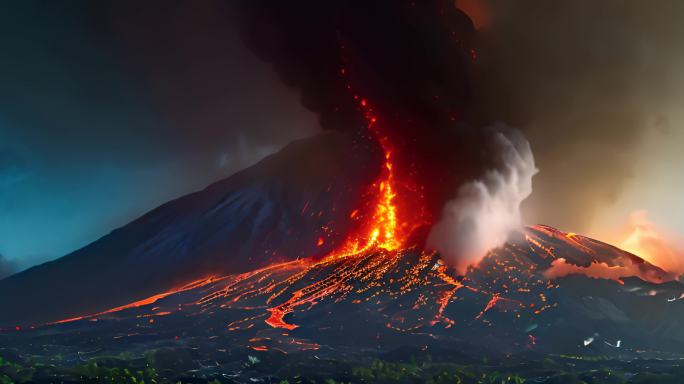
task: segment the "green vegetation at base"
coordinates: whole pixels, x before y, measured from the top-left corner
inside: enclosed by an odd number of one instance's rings
[[[14,384],[40,382],[48,382],[55,379],[65,382],[87,382],[127,384],[165,384],[171,382],[167,380],[160,380],[156,370],[149,366],[143,369],[130,369],[126,367],[129,361],[121,359],[105,359],[105,364],[99,359],[93,359],[84,364],[69,366],[49,366],[38,364],[28,367],[21,364],[10,362],[0,358],[0,384]]]
[[[369,366],[353,368],[352,375],[357,382],[370,383],[395,382],[422,382],[430,384],[523,384],[525,379],[516,374],[503,374],[499,372],[479,372],[468,367],[460,365],[443,363],[434,363],[429,359],[420,363],[414,362],[404,363],[389,362],[375,359]]]
[[[96,361],[91,361],[86,364],[74,367],[73,374],[79,378],[91,380],[94,379],[104,382],[132,384],[159,384],[159,376],[154,368],[147,367],[143,370],[138,370],[132,371],[128,368],[108,367],[100,364]]]
[[[427,355],[391,359],[362,355],[339,358],[322,358],[316,355],[282,355],[266,354],[233,356],[232,364],[237,370],[226,370],[225,365],[218,364],[213,370],[202,370],[185,350],[152,350],[136,357],[129,355],[93,358],[86,362],[74,364],[44,364],[28,361],[18,362],[0,358],[0,384],[43,383],[61,382],[66,383],[168,384],[201,383],[213,384],[243,382],[293,384],[384,384],[394,383],[461,384],[520,384],[529,383],[558,384],[647,384],[684,383],[684,369],[676,360],[654,369],[655,360],[627,361],[569,356],[551,356],[494,362],[486,359],[463,362],[452,362],[443,356],[437,361]]]

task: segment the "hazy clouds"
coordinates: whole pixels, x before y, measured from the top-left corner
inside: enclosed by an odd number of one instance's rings
[[[674,131],[681,131],[681,125],[673,119],[673,104],[682,94],[682,70],[684,62],[684,22],[684,3],[677,1],[552,1],[524,0],[520,1],[485,1],[489,10],[488,26],[481,30],[481,42],[478,90],[487,115],[504,121],[523,130],[531,143],[540,171],[535,180],[535,190],[527,205],[528,221],[544,223],[575,231],[587,231],[604,208],[613,204],[629,189],[641,189],[638,194],[655,187],[647,175],[664,167],[678,167],[666,163],[658,151],[645,153],[641,150],[646,137],[656,135],[659,142],[665,144],[677,137]],[[651,168],[642,166],[646,161]]]

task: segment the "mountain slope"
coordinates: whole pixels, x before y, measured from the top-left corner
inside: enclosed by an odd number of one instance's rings
[[[245,272],[274,262],[327,253],[346,233],[350,225],[349,212],[357,207],[364,188],[375,180],[380,170],[382,155],[375,142],[360,134],[327,133],[290,144],[281,151],[244,170],[205,189],[166,203],[87,246],[59,259],[33,268],[0,281],[0,325],[43,322],[102,310],[126,303],[208,275]],[[321,236],[325,238],[325,243],[319,244]]]
[[[196,360],[209,363],[256,351],[275,351],[277,356],[313,350],[319,356],[334,358],[350,353],[387,352],[408,347],[478,356],[484,354],[492,358],[531,352],[559,354],[612,356],[667,356],[672,353],[684,355],[684,301],[678,301],[684,292],[684,286],[676,281],[654,283],[629,275],[618,281],[575,274],[549,280],[543,274],[562,256],[575,266],[590,265],[598,260],[613,267],[637,262],[651,276],[665,272],[633,255],[592,239],[555,230],[549,227],[527,227],[522,237],[493,252],[465,276],[457,276],[442,264],[438,255],[411,249],[390,252],[381,250],[319,260],[304,259],[272,265],[242,274],[232,274],[208,279],[122,307],[91,316],[33,329],[0,333],[0,342],[29,356],[42,356],[49,364],[57,356],[79,359],[81,351],[93,351],[91,357],[131,353],[139,356],[151,349],[192,350]]]

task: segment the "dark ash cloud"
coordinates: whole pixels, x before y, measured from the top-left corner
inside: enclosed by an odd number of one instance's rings
[[[377,118],[374,129],[389,137],[395,171],[401,180],[415,183],[413,190],[409,186],[398,194],[422,199],[428,215],[433,221],[438,217],[445,202],[452,198],[462,183],[478,178],[487,170],[497,166],[494,155],[490,157],[483,149],[490,140],[491,133],[469,127],[478,127],[481,120],[474,116],[471,76],[474,59],[471,44],[476,34],[471,21],[449,1],[438,0],[421,2],[397,1],[331,1],[300,0],[284,3],[261,1],[246,1],[238,3],[236,14],[245,40],[257,55],[272,64],[284,82],[300,91],[302,105],[315,113],[323,129],[342,130],[366,130],[365,114],[369,107]],[[410,212],[420,207],[419,200],[408,198],[413,208],[398,211]],[[415,215],[406,221],[416,222]]]

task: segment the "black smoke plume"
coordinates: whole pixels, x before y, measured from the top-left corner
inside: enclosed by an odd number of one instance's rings
[[[462,273],[470,265],[477,264],[489,250],[504,243],[510,232],[520,227],[520,204],[531,192],[531,179],[536,170],[529,145],[521,134],[502,125],[484,128],[487,118],[473,113],[482,109],[473,105],[474,95],[472,73],[478,59],[474,45],[477,35],[471,20],[450,1],[302,1],[277,4],[251,1],[242,4],[238,13],[246,40],[258,55],[273,64],[285,83],[300,90],[303,105],[316,113],[323,129],[344,130],[364,129],[369,120],[381,137],[387,135],[393,161],[401,182],[399,195],[409,198],[398,201],[400,223],[423,221],[422,230],[414,231],[412,239],[421,244],[427,239],[427,246],[440,252],[445,261]]]
[[[400,180],[412,180],[402,185],[406,194],[422,199],[426,217],[433,221],[438,217],[445,202],[454,195],[463,183],[477,179],[487,170],[496,169],[499,163],[485,148],[492,135],[490,131],[470,128],[481,125],[484,119],[473,114],[471,72],[478,55],[471,45],[476,32],[470,19],[449,1],[329,1],[302,0],[291,2],[247,1],[240,3],[236,12],[246,43],[263,59],[272,63],[284,82],[300,91],[303,105],[316,113],[323,128],[333,130],[365,130],[370,107],[378,132],[389,137]]]

